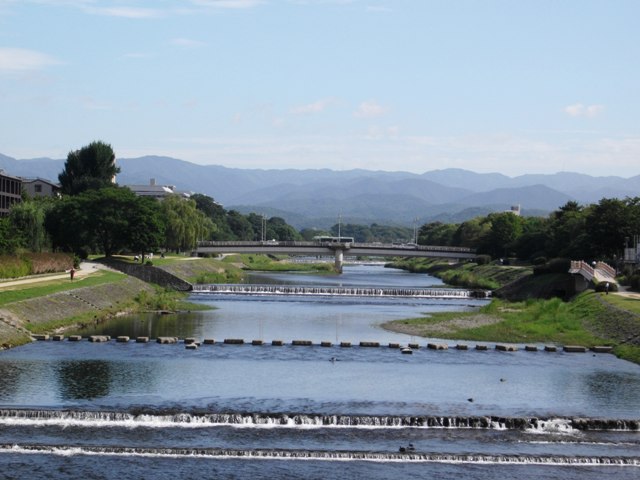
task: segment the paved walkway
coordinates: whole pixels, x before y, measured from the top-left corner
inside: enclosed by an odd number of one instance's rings
[[[0,281],[0,291],[4,289],[10,289],[18,286],[46,282],[54,280],[69,279],[70,281],[70,272],[63,273],[36,275],[8,281]],[[78,270],[75,271],[74,279],[81,279],[90,275],[100,269],[109,269],[109,268],[99,263],[93,262],[82,262]]]
[[[633,298],[640,300],[640,293],[638,292],[629,291],[630,287],[626,286],[619,286],[619,291],[617,292],[611,292],[614,294],[626,297]]]

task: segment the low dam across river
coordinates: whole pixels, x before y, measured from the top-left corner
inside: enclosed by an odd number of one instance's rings
[[[383,287],[341,287],[319,286],[271,285],[244,284],[199,284],[193,286],[192,294],[210,294],[257,295],[285,295],[318,296],[391,297],[463,299],[468,298],[489,298],[492,292],[484,290],[457,289],[447,288],[405,288]]]

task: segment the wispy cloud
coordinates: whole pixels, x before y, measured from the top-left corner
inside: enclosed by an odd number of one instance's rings
[[[175,38],[170,40],[171,45],[187,48],[194,48],[201,47],[207,44],[197,40],[185,38]]]
[[[39,70],[52,65],[60,64],[61,62],[49,55],[37,51],[18,48],[6,48],[0,47],[0,72],[19,72]]]
[[[366,7],[366,11],[370,12],[379,13],[384,13],[393,12],[392,8],[386,6],[376,5],[370,5]]]
[[[564,107],[564,112],[570,116],[575,117],[582,117],[593,118],[597,116],[603,112],[605,108],[603,105],[593,104],[595,105],[584,105],[581,103],[578,103]]]
[[[157,9],[149,8],[129,7],[124,6],[120,7],[84,7],[85,11],[92,14],[98,15],[118,17],[134,19],[138,19],[157,18],[163,16],[163,12]]]
[[[266,2],[263,0],[191,0],[191,4],[201,7],[226,8],[243,9],[248,8],[252,8]]]
[[[365,101],[360,104],[358,108],[354,113],[354,116],[360,118],[372,118],[381,116],[386,113],[386,109],[375,101]]]
[[[309,104],[301,105],[294,107],[290,109],[290,113],[295,114],[310,114],[317,113],[321,112],[325,110],[330,106],[335,103],[335,99],[331,98],[327,98],[318,100]]]

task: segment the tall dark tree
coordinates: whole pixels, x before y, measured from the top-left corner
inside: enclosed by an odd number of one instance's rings
[[[61,186],[61,193],[68,195],[76,195],[84,191],[91,189],[97,189],[108,186],[114,183],[115,175],[121,171],[115,164],[115,153],[110,145],[99,141],[95,141],[90,144],[78,150],[69,152],[63,171],[59,174],[58,178]]]
[[[158,248],[163,237],[163,225],[159,204],[155,201],[137,196],[127,188],[107,187],[99,190],[89,190],[78,195],[64,198],[48,212],[45,223],[55,247],[67,251],[72,251],[81,256],[92,251],[99,251],[109,256],[124,249],[143,252],[153,251]]]
[[[593,258],[602,259],[610,259],[621,253],[625,242],[625,238],[630,238],[636,233],[634,229],[638,222],[637,217],[632,213],[636,210],[634,199],[623,200],[602,198],[599,203],[591,206],[587,213],[585,221],[585,229],[591,245]]]
[[[242,214],[235,210],[229,210],[227,217],[227,221],[230,229],[237,240],[253,240],[256,234],[250,221]]]

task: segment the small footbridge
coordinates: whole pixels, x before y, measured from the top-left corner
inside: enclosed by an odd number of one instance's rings
[[[195,255],[216,254],[246,253],[261,254],[279,254],[309,256],[334,256],[336,271],[341,271],[345,256],[398,257],[419,257],[446,258],[459,260],[472,259],[476,258],[475,250],[463,247],[437,246],[432,246],[409,244],[395,245],[397,244],[321,241],[306,242],[288,241],[274,241],[230,242],[199,242],[195,251]]]
[[[615,279],[616,273],[615,269],[609,265],[603,262],[597,262],[591,265],[584,261],[571,261],[569,273],[582,276],[587,282],[595,281],[595,283],[608,282],[615,285],[617,283]]]

